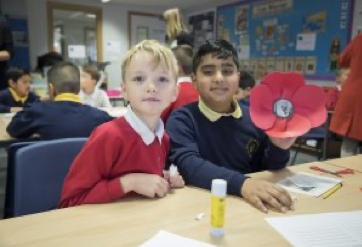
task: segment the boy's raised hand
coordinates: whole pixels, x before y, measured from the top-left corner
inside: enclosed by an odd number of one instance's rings
[[[169,183],[163,178],[158,175],[153,174],[137,173],[130,173],[120,178],[120,182],[123,189],[125,193],[133,191],[141,195],[148,197],[153,198],[157,196],[160,197],[165,197],[169,190]]]
[[[288,192],[284,189],[272,183],[266,181],[255,179],[249,178],[245,180],[245,181],[241,189],[241,193],[242,197],[264,213],[268,213],[268,208],[273,209],[279,212],[285,213],[287,210],[291,210],[293,206],[292,200]]]

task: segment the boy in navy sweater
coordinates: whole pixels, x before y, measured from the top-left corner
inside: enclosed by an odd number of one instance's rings
[[[6,76],[9,87],[1,91],[0,92],[0,113],[5,113],[16,112],[21,111],[23,107],[28,106],[32,103],[37,102],[40,100],[37,95],[30,91],[30,77],[28,72],[22,69],[18,68],[9,68],[6,73]]]
[[[49,89],[50,97],[51,101],[35,103],[16,114],[7,128],[7,132],[13,137],[18,138],[28,138],[35,134],[39,134],[41,139],[47,140],[52,139],[79,137],[88,137],[96,126],[113,119],[108,113],[86,105],[82,104],[78,95],[80,88],[80,71],[76,66],[69,62],[62,62],[55,65],[48,71]]]
[[[133,47],[127,54],[122,66],[122,88],[129,103],[128,110],[125,115],[101,126],[95,130],[74,162],[65,180],[59,207],[68,207],[83,204],[105,203],[126,197],[129,194],[138,194],[148,197],[163,197],[168,193],[170,188],[184,187],[184,181],[178,173],[172,174],[167,173],[163,177],[163,171],[169,149],[169,136],[165,133],[163,123],[160,118],[161,112],[172,102],[176,100],[177,94],[176,80],[177,76],[177,62],[170,49],[153,40],[145,40]]]
[[[267,170],[274,170],[284,168],[289,160],[289,149],[295,139],[274,139],[270,138],[253,124],[250,118],[248,107],[244,106],[232,99],[238,88],[239,78],[239,65],[236,51],[227,41],[220,41],[207,41],[200,47],[193,60],[193,81],[200,95],[200,101],[192,103],[175,111],[170,117],[167,123],[167,129],[171,139],[170,156],[171,161],[177,165],[187,184],[207,189],[211,189],[211,181],[216,178],[228,180],[228,194],[240,196],[264,212],[268,212],[268,208],[272,208],[280,212],[285,212],[292,207],[292,201],[288,193],[280,187],[266,181],[249,178],[243,174]]]

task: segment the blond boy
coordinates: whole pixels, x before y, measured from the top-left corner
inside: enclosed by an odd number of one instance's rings
[[[169,137],[165,134],[163,124],[159,117],[167,106],[177,98],[176,80],[177,76],[177,63],[171,51],[156,41],[146,40],[133,47],[127,54],[122,66],[123,89],[126,97],[129,102],[128,111],[124,116],[103,125],[96,129],[73,164],[64,184],[62,195],[59,207],[66,207],[90,203],[105,203],[122,198],[131,192],[150,197],[164,197],[168,192],[170,188],[184,187],[184,182],[181,176],[177,174],[171,177],[168,175],[163,178],[163,170],[169,148]]]

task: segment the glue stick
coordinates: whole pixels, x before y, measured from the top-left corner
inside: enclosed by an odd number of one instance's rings
[[[220,237],[224,235],[224,229],[225,207],[225,203],[227,187],[227,183],[225,180],[219,179],[215,179],[213,180],[212,181],[212,186],[211,191],[212,195],[211,204],[211,229],[210,233],[211,235],[216,237]]]

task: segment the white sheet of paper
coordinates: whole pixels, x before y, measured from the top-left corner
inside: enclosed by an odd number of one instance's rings
[[[106,42],[106,51],[109,52],[120,53],[121,51],[121,43],[118,41],[114,41],[110,40]]]
[[[362,246],[362,211],[353,211],[351,212],[329,213],[310,215],[305,215],[286,217],[266,218],[266,221],[294,246],[298,247],[302,247],[306,246],[311,247],[352,247]]]
[[[68,48],[68,52],[69,58],[85,58],[86,56],[86,50],[84,45],[69,45]]]
[[[299,34],[297,35],[297,39],[296,50],[300,51],[304,50],[305,51],[313,51],[315,50],[316,40],[316,34],[314,33],[309,33],[307,34]]]
[[[204,243],[191,239],[185,238],[176,234],[171,233],[163,230],[160,230],[153,238],[147,241],[138,247],[171,247],[169,246],[176,247],[186,247],[184,246],[191,247],[216,247],[216,246]]]
[[[336,179],[323,176],[314,175],[309,173],[300,172],[285,178],[277,182],[277,184],[289,191],[308,195],[312,196],[317,197],[321,195],[343,181],[340,179]]]

